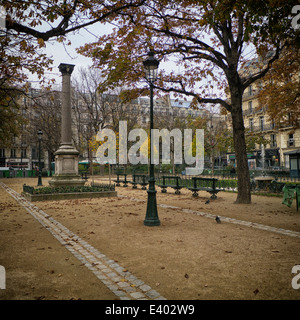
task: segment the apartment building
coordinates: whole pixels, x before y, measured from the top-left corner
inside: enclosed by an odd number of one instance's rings
[[[33,134],[35,127],[33,127],[34,120],[37,128],[39,121],[39,114],[35,111],[33,98],[37,97],[40,93],[40,90],[29,88],[27,95],[19,97],[18,103],[20,107],[19,111],[23,118],[27,120],[22,124],[22,128],[20,128],[20,134],[17,136],[7,136],[7,139],[11,139],[10,147],[4,147],[5,143],[0,141],[0,168],[20,169],[24,170],[23,175],[25,176],[27,170],[34,170],[38,168],[39,158],[39,145],[37,131]],[[41,161],[43,166],[46,158],[43,153],[41,156]]]
[[[295,124],[289,123],[288,119],[289,115],[281,122],[276,122],[268,115],[266,106],[260,106],[258,99],[258,94],[262,87],[262,82],[260,81],[251,85],[245,90],[243,97],[243,102],[242,106],[243,110],[243,115],[245,128],[251,132],[258,133],[262,135],[265,139],[269,141],[266,146],[256,145],[255,149],[248,153],[248,159],[249,167],[253,169],[259,167],[270,168],[279,167],[290,168],[290,152],[295,152],[300,149],[300,121],[295,128]],[[235,158],[234,154],[229,154],[228,157],[231,163],[235,163]]]
[[[7,137],[13,140],[10,147],[6,148],[0,144],[0,167],[5,168],[23,169],[25,175],[27,170],[33,170],[38,168],[39,155],[39,146],[37,132],[40,128],[42,113],[49,112],[49,122],[43,136],[41,157],[42,165],[45,169],[50,170],[50,165],[54,158],[53,155],[59,146],[60,140],[59,118],[60,116],[60,91],[50,93],[42,90],[29,87],[27,95],[19,99],[20,111],[27,120],[23,127],[19,136]],[[147,127],[149,120],[150,101],[149,98],[141,97],[123,105],[117,95],[104,95],[99,99],[99,103],[95,104],[95,99],[88,101],[79,96],[73,88],[72,110],[73,126],[73,135],[74,143],[80,152],[81,159],[89,158],[88,139],[95,134],[95,128],[104,127],[111,127],[120,120],[130,119],[136,126]],[[164,117],[195,118],[201,116],[207,110],[196,110],[189,108],[189,101],[178,101],[167,96],[164,97],[154,99],[154,115]],[[92,101],[95,105],[91,107]]]

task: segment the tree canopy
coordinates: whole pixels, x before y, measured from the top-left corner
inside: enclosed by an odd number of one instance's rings
[[[299,127],[300,111],[300,47],[295,45],[286,49],[283,53],[280,59],[277,60],[273,65],[269,73],[264,77],[262,89],[259,93],[259,101],[262,106],[266,107],[270,118],[274,121],[277,126],[286,125],[297,127]]]
[[[5,82],[8,85],[15,85],[21,83],[28,78],[28,73],[37,74],[42,81],[45,70],[51,69],[52,60],[43,53],[42,48],[46,46],[47,41],[52,40],[62,42],[68,44],[67,35],[88,27],[98,22],[104,22],[110,16],[114,16],[119,13],[128,8],[138,6],[145,0],[99,1],[93,0],[60,0],[38,1],[33,0],[23,1],[8,1],[0,0],[1,9],[6,13],[5,20],[6,28],[0,28],[0,89]]]

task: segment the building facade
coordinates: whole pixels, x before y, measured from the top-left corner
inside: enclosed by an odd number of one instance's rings
[[[26,96],[19,98],[20,111],[26,120],[20,131],[21,135],[7,138],[12,140],[9,148],[3,146],[0,140],[0,168],[7,168],[23,170],[25,177],[27,171],[38,169],[39,157],[39,145],[37,132],[40,128],[43,132],[41,159],[44,170],[50,171],[54,151],[57,150],[60,140],[59,118],[60,116],[60,92],[56,91],[51,93],[29,87]],[[89,148],[88,141],[101,128],[108,127],[116,129],[119,121],[128,119],[137,127],[148,128],[149,118],[150,102],[149,98],[141,97],[123,105],[117,95],[104,95],[95,102],[95,97],[89,100],[77,94],[73,88],[72,111],[73,125],[72,125],[74,144],[80,152],[80,159],[87,160],[91,155]],[[177,117],[183,119],[190,117],[194,119],[202,115],[207,110],[196,110],[189,108],[190,103],[187,101],[178,101],[167,96],[154,99],[154,116],[161,117],[165,117],[168,119]]]
[[[277,168],[281,167],[286,169],[290,169],[289,152],[300,149],[300,129],[299,124],[296,126],[288,121],[288,115],[286,120],[281,123],[276,122],[268,116],[267,107],[259,105],[258,95],[262,87],[260,82],[250,85],[245,91],[243,97],[243,102],[242,106],[243,110],[243,116],[245,129],[251,133],[258,133],[269,142],[264,146],[258,144],[252,151],[247,153],[249,167],[250,169],[261,168]],[[235,155],[232,153],[228,153],[228,161],[235,164]]]

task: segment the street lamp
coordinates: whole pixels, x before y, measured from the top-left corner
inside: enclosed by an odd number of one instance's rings
[[[26,144],[23,142],[21,142],[21,167],[22,177],[26,176],[25,175],[25,172],[23,166],[23,156],[25,156],[24,151],[24,150],[27,150],[23,148],[26,148]]]
[[[158,217],[156,197],[155,183],[154,170],[154,165],[152,162],[153,145],[152,144],[151,134],[153,127],[153,83],[156,79],[157,75],[157,70],[159,65],[159,61],[154,58],[154,54],[151,50],[148,54],[148,58],[143,62],[145,73],[150,86],[150,168],[149,187],[147,192],[148,196],[146,216],[144,222],[145,226],[160,226],[160,221]]]
[[[38,186],[42,186],[42,174],[41,157],[41,142],[43,133],[40,129],[37,134],[38,134],[39,148],[39,165],[38,182]]]

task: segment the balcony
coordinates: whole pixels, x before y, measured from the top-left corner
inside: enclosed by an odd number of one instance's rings
[[[254,90],[251,92],[247,92],[249,91],[244,92],[243,97],[243,101],[246,100],[253,99],[257,96],[258,92],[259,91]]]
[[[251,116],[261,113],[263,113],[267,111],[267,107],[258,107],[260,108],[256,108],[243,110],[243,116],[247,116],[251,115]]]
[[[278,129],[278,125],[277,127],[274,123],[269,123],[267,124],[262,125],[264,126],[259,125],[255,126],[254,125],[248,128],[251,132],[259,132],[270,131],[277,130]]]

